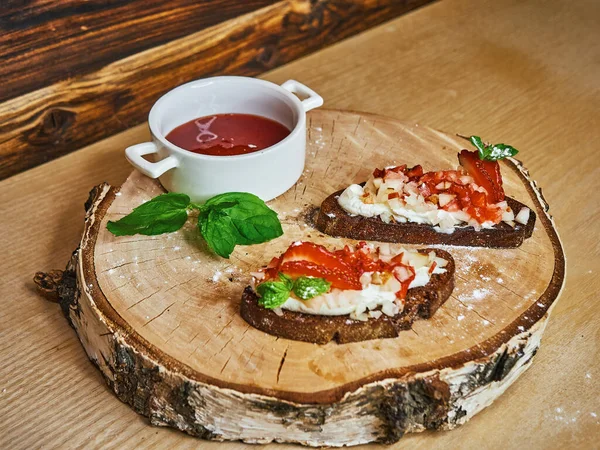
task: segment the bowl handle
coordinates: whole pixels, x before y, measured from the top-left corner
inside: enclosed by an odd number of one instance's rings
[[[324,102],[322,97],[314,91],[305,85],[295,80],[288,80],[280,86],[292,93],[300,94],[308,97],[301,102],[303,107],[306,112],[318,107],[322,106]]]
[[[147,142],[145,143],[137,144],[126,148],[125,152],[127,160],[137,169],[144,174],[152,178],[157,178],[167,171],[178,166],[178,161],[175,156],[171,155],[164,159],[154,163],[146,160],[141,156],[145,155],[157,153],[158,150],[156,146],[153,142]]]

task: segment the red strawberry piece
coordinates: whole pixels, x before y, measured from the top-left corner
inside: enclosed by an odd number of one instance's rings
[[[417,178],[422,176],[424,172],[421,165],[417,165],[405,171],[406,175],[410,178]]]
[[[312,262],[301,260],[293,260],[281,264],[280,271],[293,278],[304,276],[320,277],[331,283],[332,287],[344,290],[350,289],[355,290],[362,290],[362,285],[357,274],[350,271],[346,271],[335,268],[328,267]]]
[[[332,252],[331,252],[323,246],[310,242],[296,242],[290,246],[286,252],[281,256],[281,264],[292,261],[305,261],[315,263],[330,268],[336,268],[340,270],[351,270]]]
[[[497,161],[484,161],[479,158],[478,152],[474,151],[463,150],[459,153],[458,158],[460,163],[474,180],[476,184],[484,188],[488,195],[488,199],[490,203],[496,203],[504,200],[504,192],[502,186],[502,179],[499,165]]]
[[[277,278],[278,276],[278,268],[280,264],[280,258],[274,257],[270,262],[266,268],[264,269],[265,277],[266,280],[271,279]]]
[[[332,287],[337,287],[341,289],[363,289],[359,280],[360,274],[355,268],[348,264],[336,254],[328,250],[323,246],[309,242],[299,242],[291,245],[281,258],[280,271],[290,276],[310,276],[321,277],[332,283]]]

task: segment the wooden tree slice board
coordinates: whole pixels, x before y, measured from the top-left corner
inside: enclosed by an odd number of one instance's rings
[[[63,305],[86,350],[119,397],[156,424],[173,426],[199,437],[220,440],[239,439],[249,442],[281,441],[334,446],[396,441],[404,432],[454,428],[491,403],[527,368],[537,349],[551,308],[562,289],[565,270],[564,254],[545,201],[523,167],[515,159],[501,163],[506,193],[536,210],[538,217],[533,236],[518,249],[495,249],[448,247],[456,262],[456,287],[451,297],[430,320],[420,321],[396,338],[345,344],[319,345],[280,339],[252,328],[239,315],[240,296],[252,272],[297,240],[310,240],[335,248],[351,241],[323,236],[306,221],[307,212],[331,193],[352,183],[364,181],[375,167],[401,163],[422,164],[426,171],[457,166],[456,152],[465,147],[465,140],[414,124],[368,114],[322,110],[309,113],[306,170],[293,189],[269,203],[283,222],[284,236],[263,245],[237,247],[229,260],[212,255],[195,231],[193,219],[179,232],[157,236],[114,237],[106,229],[106,222],[126,215],[136,206],[163,192],[159,183],[134,171],[119,190],[105,184],[96,188],[90,198],[83,239],[66,272],[75,274],[78,290],[63,289]]]

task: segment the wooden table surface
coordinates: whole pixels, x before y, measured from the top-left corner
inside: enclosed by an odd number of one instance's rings
[[[322,94],[328,107],[372,112],[415,121],[446,131],[480,135],[490,140],[508,142],[521,150],[520,157],[543,188],[564,243],[568,261],[566,287],[552,315],[534,364],[501,398],[467,424],[454,431],[408,435],[392,448],[598,448],[600,444],[600,302],[596,301],[600,283],[600,156],[600,2],[594,0],[568,2],[533,0],[447,0],[426,7],[267,74],[263,77],[278,83],[294,77]],[[62,268],[77,245],[83,225],[83,204],[91,187],[103,181],[119,185],[131,170],[124,158],[124,147],[148,139],[146,126],[140,126],[0,183],[1,280],[0,285],[0,448],[179,448],[236,449],[257,447],[243,444],[204,442],[174,430],[155,428],[112,395],[95,367],[91,364],[57,306],[38,297],[31,280],[35,271]],[[298,448],[274,445],[268,448]]]

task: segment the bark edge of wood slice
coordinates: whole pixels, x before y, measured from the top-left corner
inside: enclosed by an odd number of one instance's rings
[[[171,426],[201,438],[215,440],[240,440],[250,443],[291,442],[312,446],[347,446],[371,442],[390,443],[399,440],[404,433],[435,429],[451,429],[464,423],[495,400],[528,368],[537,350],[550,313],[564,283],[565,259],[560,241],[540,190],[520,162],[512,158],[504,165],[520,181],[530,197],[526,201],[537,211],[540,229],[535,232],[547,234],[554,260],[545,290],[527,301],[527,307],[490,338],[469,347],[466,340],[464,350],[403,368],[381,370],[360,378],[337,383],[332,379],[322,382],[331,389],[296,392],[258,383],[242,384],[202,373],[166,353],[139,334],[141,328],[127,322],[115,311],[100,287],[94,264],[94,254],[98,237],[111,205],[119,195],[118,190],[105,183],[94,188],[86,205],[85,226],[80,246],[74,253],[60,281],[53,273],[51,285],[55,286],[65,315],[77,333],[90,359],[98,368],[119,399],[129,404],[135,411],[148,417],[153,425]],[[398,128],[401,142],[406,136],[417,133],[416,141],[433,136],[450,145],[457,145],[451,136],[423,127],[409,128],[406,135],[401,134],[406,123],[368,114],[321,110],[309,114],[308,152],[318,153],[323,150],[311,136],[311,126],[334,123],[357,123],[355,133],[362,120],[386,130]],[[447,321],[423,325],[417,331],[429,333],[437,326],[453,330]],[[284,363],[294,349],[287,346],[277,373],[278,383]],[[365,172],[357,169],[350,181],[364,179]],[[331,352],[334,344],[329,344],[318,351]],[[140,176],[134,174],[125,184],[135,181]],[[238,298],[233,306],[237,314],[240,305]],[[335,190],[318,194],[324,198]],[[336,141],[342,147],[347,137]],[[411,339],[395,341],[401,345]],[[317,351],[307,347],[301,347],[306,351]],[[456,262],[460,261],[450,248]]]

